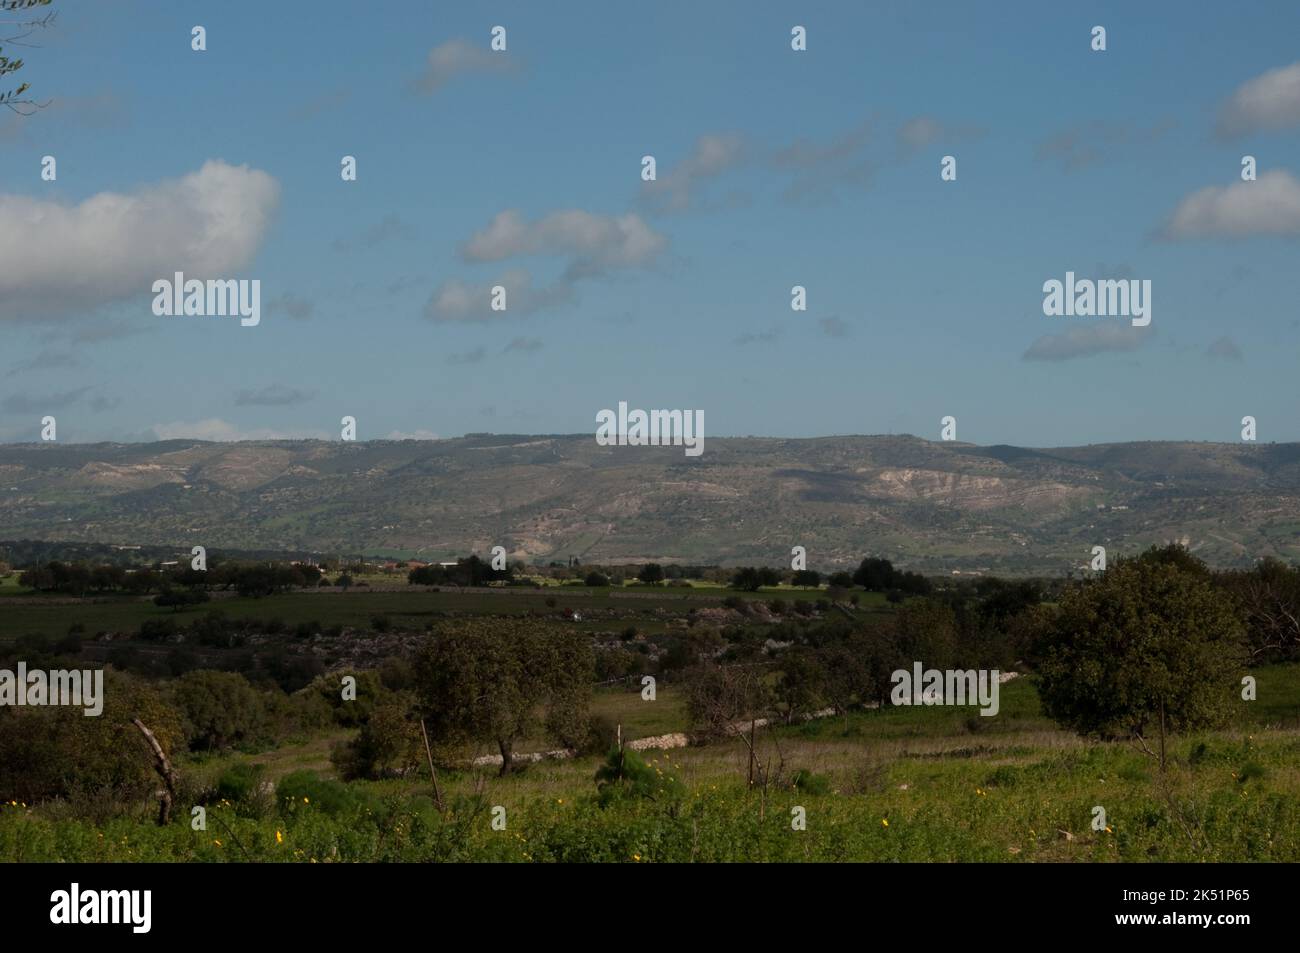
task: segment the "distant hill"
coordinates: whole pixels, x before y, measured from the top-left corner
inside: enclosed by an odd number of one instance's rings
[[[1112,557],[1159,541],[1180,540],[1213,565],[1245,565],[1266,554],[1300,561],[1300,444],[1131,443],[1048,449],[929,442],[912,436],[851,436],[802,439],[708,438],[703,456],[688,459],[681,448],[600,447],[591,435],[475,435],[440,441],[285,441],[218,443],[184,440],[129,444],[0,444],[0,538],[189,546],[446,558],[499,545],[532,561],[577,557],[600,562],[788,563],[791,546],[806,546],[812,569],[854,564],[865,554],[885,555],[904,567],[935,573],[955,570],[1058,574],[1086,564],[1092,545],[1105,545]]]

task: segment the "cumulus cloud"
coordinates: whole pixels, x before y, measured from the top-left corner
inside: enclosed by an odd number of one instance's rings
[[[153,281],[182,270],[188,278],[230,277],[253,258],[265,235],[278,201],[279,184],[265,172],[212,159],[197,171],[125,194],[102,192],[75,205],[0,193],[0,302],[0,320],[60,316],[149,292]]]
[[[486,44],[475,44],[463,39],[453,39],[431,49],[428,54],[424,71],[413,82],[414,90],[424,94],[431,94],[444,87],[447,83],[460,76],[477,73],[507,73],[516,69],[517,65],[506,52],[491,51]]]
[[[574,293],[571,283],[561,282],[549,287],[535,287],[530,274],[523,270],[511,270],[504,273],[497,279],[486,284],[472,285],[457,279],[448,280],[434,290],[424,308],[425,317],[437,322],[474,322],[528,315],[571,301]],[[506,290],[506,310],[496,312],[491,308],[492,288],[499,285]]]
[[[1145,327],[1135,327],[1127,323],[1110,323],[1075,326],[1062,333],[1045,335],[1031,344],[1021,358],[1026,361],[1058,362],[1105,353],[1136,351],[1150,336],[1150,329]]]
[[[698,186],[703,182],[716,177],[743,160],[745,149],[744,141],[740,136],[729,134],[708,134],[699,137],[690,155],[675,167],[657,176],[656,180],[642,183],[642,197],[656,211],[682,211],[692,206]]]
[[[633,213],[609,217],[575,209],[553,212],[529,222],[516,209],[499,212],[487,226],[461,245],[461,257],[468,262],[494,262],[517,257],[548,256],[568,258],[561,277],[552,286],[536,287],[528,271],[512,268],[495,281],[484,285],[471,285],[457,278],[445,282],[434,291],[425,307],[425,316],[436,321],[478,321],[517,315],[526,315],[570,301],[575,297],[575,285],[581,280],[603,275],[613,270],[650,265],[667,245],[667,240]],[[507,310],[491,310],[491,289],[495,284],[506,288]]]
[[[307,402],[315,397],[314,393],[276,383],[255,390],[247,389],[239,390],[235,402],[237,406],[287,406]]]
[[[1241,85],[1221,108],[1215,131],[1222,137],[1229,138],[1260,131],[1276,130],[1300,125],[1300,61],[1287,66],[1273,69]]]
[[[1243,354],[1235,342],[1227,336],[1222,336],[1210,344],[1206,353],[1210,359],[1238,362],[1243,361]]]
[[[1300,183],[1287,172],[1279,169],[1262,172],[1254,182],[1237,181],[1225,187],[1213,186],[1204,188],[1184,198],[1175,209],[1160,233],[1161,237],[1173,240],[1189,238],[1216,237],[1239,238],[1257,235],[1300,235]]]
[[[499,212],[487,227],[474,234],[460,249],[465,260],[474,262],[497,261],[513,257],[547,255],[572,257],[565,274],[571,279],[593,276],[614,268],[623,268],[647,264],[661,252],[668,241],[633,212],[618,216],[603,216],[576,209],[552,212],[532,222],[527,222],[518,211],[512,209]]]

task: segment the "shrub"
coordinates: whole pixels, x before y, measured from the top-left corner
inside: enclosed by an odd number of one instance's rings
[[[232,802],[240,802],[248,799],[256,792],[263,770],[263,766],[245,762],[241,762],[232,766],[224,771],[217,780],[215,791],[218,798]]]
[[[793,774],[792,785],[797,791],[812,795],[825,795],[831,793],[830,780],[827,776],[813,773],[804,769],[800,769]]]
[[[648,764],[635,750],[614,748],[595,774],[599,805],[605,809],[620,800],[674,801],[685,794],[684,785],[673,775],[656,766]]]
[[[288,814],[297,809],[299,805],[309,805],[329,815],[337,815],[357,808],[364,801],[359,789],[338,781],[323,779],[314,772],[306,769],[291,773],[281,780],[276,790],[277,800],[282,813]]]
[[[220,750],[234,745],[251,743],[259,737],[264,728],[265,714],[261,696],[241,674],[209,670],[196,670],[181,676],[172,687],[172,697],[184,720],[188,742],[192,750]]]

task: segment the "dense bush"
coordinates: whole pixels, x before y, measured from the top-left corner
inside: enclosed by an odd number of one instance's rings
[[[248,745],[266,738],[267,720],[262,695],[240,674],[208,670],[196,670],[181,676],[171,687],[171,696],[176,707],[183,717],[187,741],[192,750],[219,750],[238,745]]]

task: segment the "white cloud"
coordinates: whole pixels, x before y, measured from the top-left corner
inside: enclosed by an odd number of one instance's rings
[[[425,317],[438,322],[473,322],[528,315],[565,302],[573,297],[573,285],[562,281],[548,288],[535,288],[528,272],[516,269],[505,272],[498,279],[482,285],[470,285],[458,279],[448,280],[434,290],[425,307]],[[506,311],[495,311],[491,309],[492,287],[498,285],[506,290]]]
[[[1300,124],[1300,62],[1271,70],[1243,84],[1221,108],[1217,126],[1218,134],[1227,138],[1259,131],[1281,129]]]
[[[1150,336],[1149,328],[1133,326],[1127,323],[1107,323],[1076,326],[1062,333],[1045,335],[1034,342],[1022,356],[1022,360],[1057,362],[1104,353],[1133,351],[1140,347]]]
[[[461,248],[462,256],[468,261],[496,261],[519,256],[554,255],[573,256],[568,271],[570,277],[589,276],[611,269],[645,265],[667,246],[667,240],[633,212],[618,216],[603,216],[576,209],[552,212],[533,222],[528,222],[514,209],[499,212],[486,228],[473,235]]]
[[[505,73],[518,68],[507,53],[491,51],[486,45],[477,45],[463,39],[453,39],[431,49],[427,57],[425,70],[413,83],[417,91],[428,94],[436,91],[458,76],[474,73]]]
[[[726,134],[708,134],[699,137],[691,154],[679,164],[653,181],[641,183],[643,194],[659,210],[681,211],[691,206],[694,190],[703,181],[717,176],[742,160],[745,149],[742,137]]]
[[[251,261],[262,241],[278,201],[279,184],[265,172],[210,159],[197,171],[125,194],[102,192],[74,205],[10,194],[0,194],[0,285],[0,320],[62,315],[138,295],[148,295],[153,281],[182,270],[188,278],[227,277]]]
[[[1184,198],[1175,209],[1162,231],[1162,236],[1171,239],[1206,237],[1224,237],[1237,238],[1255,235],[1300,235],[1300,183],[1284,170],[1271,170],[1261,173],[1255,182],[1238,181],[1226,187],[1210,186]]]

